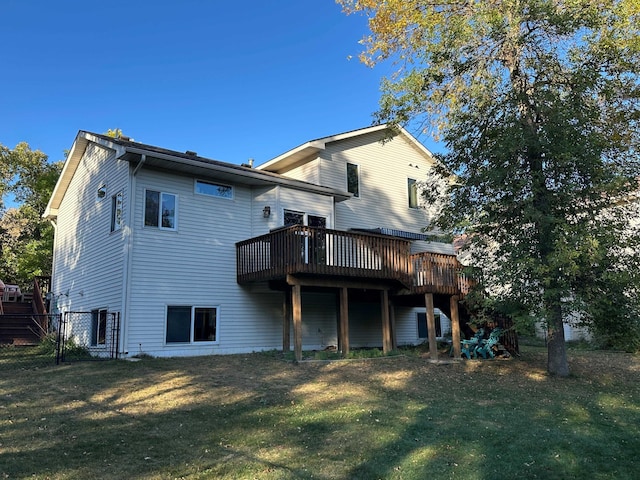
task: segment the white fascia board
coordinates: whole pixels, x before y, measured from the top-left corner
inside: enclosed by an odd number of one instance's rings
[[[284,153],[256,167],[257,170],[270,171],[275,172],[283,169],[302,159],[309,157],[325,149],[326,142],[319,140],[306,143]]]

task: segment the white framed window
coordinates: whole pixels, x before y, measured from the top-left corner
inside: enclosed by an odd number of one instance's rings
[[[180,343],[188,343],[188,344],[205,342],[212,343],[218,342],[218,326],[219,308],[214,306],[203,307],[199,306],[172,305],[167,306],[166,323],[166,335],[165,339],[167,344]]]
[[[177,226],[177,195],[153,190],[145,190],[145,199],[144,222],[144,227],[155,227],[161,229],[172,230],[176,230]]]
[[[221,198],[229,199],[233,199],[234,192],[232,186],[206,181],[199,180],[195,180],[195,193],[203,195],[211,196]]]
[[[419,208],[418,199],[418,185],[416,179],[408,178],[407,186],[408,188],[408,204],[409,208]]]
[[[121,230],[123,222],[123,192],[119,192],[112,196],[111,209],[111,222],[110,231],[112,232]]]
[[[416,180],[412,178],[408,178],[407,181],[408,207],[414,209],[422,209],[426,208],[426,201],[424,195],[426,188],[425,182]]]
[[[91,317],[90,346],[102,346],[106,345],[106,339],[107,309],[96,309],[91,311]]]
[[[359,181],[360,173],[359,165],[351,163],[346,163],[347,173],[347,191],[353,194],[354,197],[359,197],[360,195]]]

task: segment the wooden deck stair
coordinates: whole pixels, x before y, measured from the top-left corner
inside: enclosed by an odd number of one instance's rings
[[[4,314],[0,316],[0,344],[27,345],[37,345],[39,342],[38,327],[37,322],[34,322],[31,302],[4,302],[3,307]]]

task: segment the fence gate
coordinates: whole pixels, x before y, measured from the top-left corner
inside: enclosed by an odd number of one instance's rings
[[[58,348],[56,356],[56,363],[74,361],[114,359],[118,357],[118,353],[120,325],[120,312],[109,312],[104,309],[87,312],[63,312],[58,331]]]

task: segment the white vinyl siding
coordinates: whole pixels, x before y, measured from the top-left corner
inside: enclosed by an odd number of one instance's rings
[[[55,236],[52,291],[63,295],[57,296],[57,303],[61,310],[88,311],[108,306],[109,311],[121,311],[122,306],[125,230],[130,221],[127,217],[129,166],[129,162],[115,160],[115,152],[90,143],[83,157],[60,205]],[[111,196],[122,195],[122,228],[111,233],[112,207]],[[97,193],[102,187],[104,194],[101,199]]]
[[[282,207],[290,205],[313,209],[313,213],[331,215],[333,198],[281,187],[256,189],[240,185],[233,185],[235,195],[232,199],[196,194],[192,177],[172,175],[143,168],[138,173],[134,220],[138,225],[142,224],[145,190],[172,192],[179,198],[179,228],[169,235],[155,228],[140,228],[135,231],[131,276],[131,294],[127,350],[131,355],[140,352],[160,356],[174,356],[245,352],[282,348],[282,314],[283,294],[260,285],[239,286],[236,279],[236,243],[269,231],[270,223],[280,227]],[[217,342],[166,343],[166,309],[167,305],[219,306]],[[261,213],[267,204],[273,212],[269,218],[264,218]]]
[[[359,175],[359,197],[335,204],[335,216],[332,227],[340,231],[355,228],[369,229],[382,227],[422,234],[423,228],[429,225],[429,210],[420,208],[408,208],[408,177],[419,181],[425,177],[433,162],[411,142],[401,135],[397,136],[392,140],[382,144],[383,132],[375,132],[368,134],[349,138],[345,140],[328,143],[325,150],[321,151],[319,159],[298,166],[282,174],[312,182],[315,174],[319,174],[319,184],[342,190],[347,186],[347,163],[358,165]],[[453,253],[451,245],[434,242],[430,242],[425,246],[420,247],[420,251],[431,251],[443,253]],[[304,172],[314,172],[308,178],[304,178]]]
[[[342,188],[346,163],[358,164],[360,168],[360,183],[367,188],[362,188],[358,200],[353,199],[336,204],[336,229],[383,227],[419,233],[429,224],[429,219],[424,210],[408,208],[407,191],[407,178],[419,179],[427,173],[432,163],[402,136],[397,136],[392,140],[383,144],[379,142],[381,133],[377,133],[328,144],[323,156],[326,160],[323,164],[322,171],[324,184],[337,188]]]

